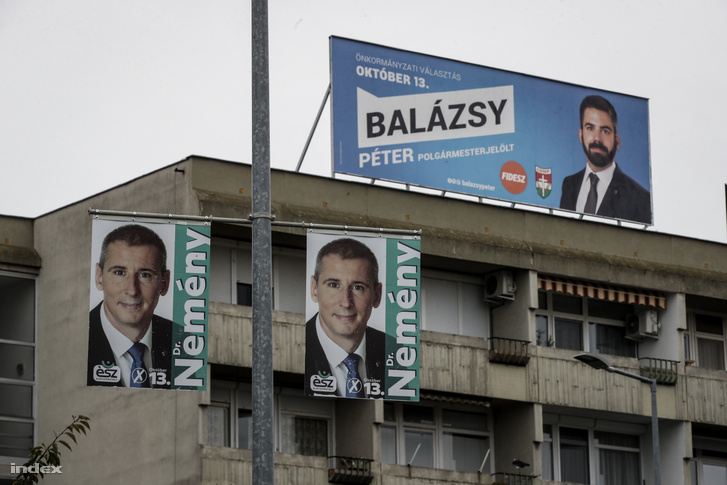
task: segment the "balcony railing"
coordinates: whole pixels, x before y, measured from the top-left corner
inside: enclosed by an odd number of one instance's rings
[[[533,477],[528,475],[507,473],[498,472],[492,475],[493,479],[492,485],[533,485]]]
[[[369,485],[373,480],[373,476],[371,472],[371,464],[372,460],[367,459],[337,456],[330,456],[328,459],[329,469],[328,471],[329,483],[352,484],[360,484]]]
[[[677,369],[678,362],[676,361],[645,357],[647,358],[640,358],[640,375],[651,379],[655,379],[657,383],[672,385],[676,384],[678,374]]]
[[[490,345],[489,358],[490,362],[502,363],[510,365],[525,366],[530,361],[529,350],[529,341],[518,340],[495,337],[489,338]]]

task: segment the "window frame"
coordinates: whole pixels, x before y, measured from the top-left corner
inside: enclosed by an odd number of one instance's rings
[[[693,485],[701,485],[708,484],[704,476],[704,469],[705,465],[727,469],[727,440],[713,436],[705,436],[700,433],[692,434],[693,456],[689,461],[690,469],[690,474],[693,479]]]
[[[212,262],[213,281],[221,282],[211,289],[211,301],[217,301],[230,304],[243,304],[238,302],[238,286],[252,287],[252,244],[248,241],[240,241],[222,238],[212,238],[213,251]],[[273,246],[272,251],[272,285],[273,309],[279,311],[287,311],[297,313],[305,313],[305,306],[308,289],[308,281],[305,274],[306,254],[305,249],[296,249]],[[300,275],[291,278],[284,267],[287,261],[295,261],[302,271]],[[301,292],[293,297],[290,293],[291,288]],[[303,289],[299,283],[304,280],[306,284]],[[227,268],[221,269],[217,266],[225,264]],[[215,252],[214,248],[225,249]],[[287,307],[280,309],[281,303]],[[288,281],[296,282],[288,285]]]
[[[0,344],[33,349],[33,379],[18,379],[10,377],[0,377],[0,384],[19,386],[30,389],[31,396],[30,401],[31,410],[28,417],[4,415],[0,416],[0,420],[9,423],[29,424],[32,428],[31,437],[31,446],[26,450],[17,456],[9,455],[0,455],[0,463],[6,464],[26,458],[31,448],[36,445],[37,431],[38,396],[38,354],[37,350],[38,328],[38,282],[37,275],[0,270],[0,277],[28,280],[32,280],[32,323],[32,341],[9,339],[0,338]]]
[[[694,361],[693,365],[697,367],[704,367],[705,369],[720,370],[727,370],[727,316],[723,313],[693,309],[687,309],[687,329],[684,335],[685,353],[685,358]],[[700,362],[699,339],[722,342],[722,368],[706,367]],[[722,335],[718,336],[715,334],[697,331],[697,315],[703,315],[709,317],[719,317],[722,321]]]
[[[644,476],[643,461],[644,438],[646,431],[645,426],[622,423],[617,423],[577,418],[564,417],[552,419],[545,418],[543,425],[543,442],[550,443],[550,456],[545,456],[546,448],[541,446],[541,463],[550,462],[552,475],[549,477],[544,466],[542,479],[557,482],[563,480],[562,459],[561,449],[562,445],[561,428],[586,431],[587,435],[586,452],[587,450],[588,483],[597,483],[601,471],[600,450],[610,450],[638,454],[637,460],[639,476],[638,483],[640,484]],[[610,445],[596,443],[596,432],[601,432],[636,437],[639,445],[638,449],[626,446]],[[550,432],[546,431],[550,427]]]
[[[718,467],[727,470],[727,459],[702,455],[702,450],[698,450],[697,455],[695,458],[696,465],[697,483],[692,485],[696,485],[709,484],[704,477],[704,470],[705,466]]]
[[[625,321],[622,319],[602,317],[589,314],[589,303],[593,300],[587,296],[570,295],[549,290],[538,290],[538,307],[535,311],[536,327],[536,345],[564,349],[570,349],[565,347],[559,347],[556,337],[556,327],[558,320],[562,322],[575,322],[580,323],[580,348],[569,350],[576,350],[585,352],[604,353],[604,355],[614,355],[634,358],[638,357],[638,344],[624,337],[626,348],[631,347],[632,352],[627,355],[619,354],[606,354],[593,346],[598,346],[597,336],[598,326],[607,326],[625,329]],[[554,310],[553,298],[555,295],[580,301],[580,314]],[[545,324],[546,332],[545,338],[541,338],[542,325],[538,320],[539,317],[543,317],[547,320]],[[541,308],[541,295],[545,295],[546,308]],[[637,309],[632,305],[634,314]],[[616,304],[616,302],[605,302]]]
[[[242,449],[251,449],[251,446],[242,446],[239,442],[239,414],[241,410],[252,412],[252,386],[248,383],[214,379],[211,384],[207,426],[208,433],[207,444],[211,446],[221,446]],[[283,416],[298,416],[308,418],[325,420],[327,424],[327,456],[333,455],[335,448],[335,400],[307,399],[302,396],[302,389],[275,386],[274,391],[275,395],[273,415],[274,429],[274,448],[276,453],[283,453],[283,431],[280,424]],[[210,443],[209,429],[211,425],[209,411],[210,407],[227,409],[227,421],[223,445]],[[297,455],[301,456],[318,456],[316,455]],[[322,409],[314,410],[315,406]]]
[[[423,268],[422,273],[421,293],[422,295],[421,314],[422,330],[431,331],[453,335],[469,336],[473,337],[486,339],[490,337],[490,304],[484,300],[484,278],[475,276],[452,272]],[[427,308],[427,294],[431,292],[431,288],[427,288],[427,280],[437,280],[456,284],[457,298],[457,333],[444,332],[436,328],[434,324],[430,321],[431,317]],[[470,333],[465,333],[467,328],[466,321],[466,308],[464,308],[466,293],[463,285],[472,285],[477,287],[483,307],[483,311],[480,324],[483,330],[481,334],[477,335],[473,335]]]
[[[384,406],[391,406],[394,410],[394,421],[388,419],[387,412],[383,412],[385,417],[381,427],[394,431],[395,443],[394,447],[395,465],[407,465],[413,453],[406,450],[406,431],[415,432],[432,434],[432,468],[436,469],[457,470],[456,468],[445,468],[445,435],[449,434],[486,439],[487,449],[492,450],[494,439],[493,424],[493,414],[479,406],[425,401],[417,403],[383,402]],[[486,427],[485,431],[462,428],[443,426],[443,411],[480,414],[484,416]],[[428,408],[432,409],[433,415],[433,423],[414,422],[405,420],[404,411],[405,406]],[[391,464],[382,454],[382,462]],[[478,470],[459,470],[460,471],[474,473]],[[493,460],[488,460],[490,468]],[[421,466],[413,463],[412,466]],[[382,441],[382,452],[384,446]]]

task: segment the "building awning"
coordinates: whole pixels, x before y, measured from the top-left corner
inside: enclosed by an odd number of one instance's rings
[[[544,275],[538,275],[538,287],[540,290],[553,291],[579,296],[621,303],[633,304],[655,308],[666,309],[666,298],[663,294],[656,292],[652,292],[590,282],[569,279]]]

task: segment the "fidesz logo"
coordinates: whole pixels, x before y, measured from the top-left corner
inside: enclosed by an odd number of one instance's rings
[[[523,192],[527,186],[528,181],[527,179],[527,175],[524,168],[518,162],[512,161],[507,161],[501,168],[501,174],[500,176],[503,187],[509,192],[513,194],[519,194]]]
[[[103,365],[98,365],[94,366],[93,373],[93,377],[96,382],[101,382],[118,383],[121,379],[121,375],[120,368],[113,363],[103,362]]]
[[[326,374],[325,375],[317,374],[313,374],[310,378],[310,386],[311,390],[317,392],[334,393],[337,388],[337,382],[334,376]]]

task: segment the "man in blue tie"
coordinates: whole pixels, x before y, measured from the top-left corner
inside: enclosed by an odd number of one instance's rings
[[[166,265],[166,249],[162,240],[153,230],[138,224],[130,224],[118,228],[110,232],[103,241],[100,258],[95,270],[95,284],[97,289],[103,292],[103,301],[90,312],[87,385],[93,385],[147,388],[152,387],[169,388],[171,379],[171,344],[172,322],[153,314],[160,297],[168,293],[170,273]]]
[[[383,332],[367,326],[372,310],[380,305],[383,287],[378,278],[378,265],[375,255],[364,243],[351,238],[340,238],[325,244],[317,254],[315,270],[310,281],[310,292],[312,300],[318,304],[319,312],[306,323],[306,395],[323,395],[360,398],[384,398],[385,337]]]

